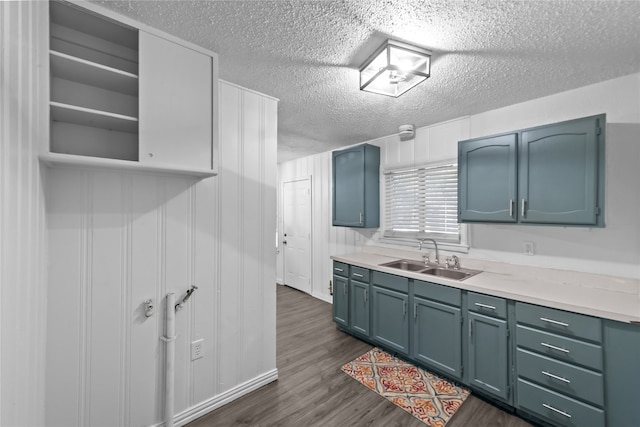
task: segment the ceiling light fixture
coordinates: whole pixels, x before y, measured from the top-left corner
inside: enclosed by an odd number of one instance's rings
[[[405,43],[389,39],[371,55],[360,68],[360,90],[394,97],[398,97],[430,76],[431,51]]]

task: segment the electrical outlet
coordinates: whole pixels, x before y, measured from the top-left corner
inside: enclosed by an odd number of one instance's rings
[[[533,242],[530,242],[527,241],[523,242],[523,254],[531,256],[534,255],[534,246]]]
[[[191,344],[191,360],[193,361],[202,358],[204,355],[204,339],[198,339],[200,340],[193,341]]]

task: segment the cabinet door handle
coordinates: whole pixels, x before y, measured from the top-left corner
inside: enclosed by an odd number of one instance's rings
[[[571,415],[566,412],[565,412],[545,403],[544,403],[541,405],[545,408],[564,416],[568,418],[571,418]]]
[[[413,312],[413,317],[415,321],[417,318],[417,303],[414,303]]]
[[[542,374],[548,377],[561,381],[565,383],[570,384],[571,382],[570,380],[563,377],[561,377],[545,371],[541,371]]]
[[[469,319],[469,331],[468,333],[470,339],[473,335],[473,323],[471,319]]]
[[[359,223],[362,225],[364,221],[364,214],[361,212],[359,215]]]
[[[481,308],[489,309],[492,310],[496,310],[496,307],[494,306],[484,304],[476,302],[475,305]]]
[[[368,290],[365,289],[364,292],[364,303],[366,304],[368,301]]]
[[[343,294],[346,295],[347,295],[347,284],[345,283],[343,283]]]
[[[526,200],[527,199],[523,198],[521,200],[521,214],[523,218],[526,218]]]
[[[511,199],[509,201],[509,217],[512,218],[513,218],[514,210],[514,201],[515,200]]]
[[[570,350],[552,345],[544,342],[541,342],[540,345],[542,345],[542,346],[550,349],[555,350],[568,354],[570,353]]]
[[[406,316],[406,308],[407,310],[406,304],[407,306],[406,301],[403,300],[403,316]]]
[[[361,275],[363,274],[353,273],[353,276],[360,278],[362,278],[365,276]]]
[[[540,320],[544,322],[550,323],[556,325],[565,327],[569,327],[569,324],[564,322],[557,321],[555,320],[542,317],[540,317]]]

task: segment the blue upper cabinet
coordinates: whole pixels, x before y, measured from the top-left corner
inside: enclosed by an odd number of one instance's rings
[[[515,205],[517,198],[517,133],[509,134],[460,142],[458,149],[459,185],[459,218],[461,222],[469,221],[488,222],[516,222]]]
[[[459,142],[459,222],[507,222],[604,227],[604,140],[605,114],[520,131],[513,133]]]
[[[600,202],[598,198],[599,180],[599,139],[604,123],[604,117],[591,117],[543,127],[522,132],[519,150],[519,176],[520,222],[558,224],[594,225],[598,223]]]
[[[340,226],[364,228],[379,228],[379,180],[380,148],[369,144],[363,144],[347,149],[333,152],[333,226]]]

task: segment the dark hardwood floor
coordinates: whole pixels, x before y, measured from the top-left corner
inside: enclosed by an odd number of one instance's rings
[[[296,290],[283,286],[278,286],[277,297],[277,363],[279,379],[188,424],[187,427],[253,426],[320,426],[327,427],[366,426],[385,426],[424,427],[423,423],[377,394],[369,390],[342,372],[339,367],[369,350],[373,347],[338,330],[332,321],[332,306]],[[471,395],[449,422],[446,427],[524,427],[532,425]]]

